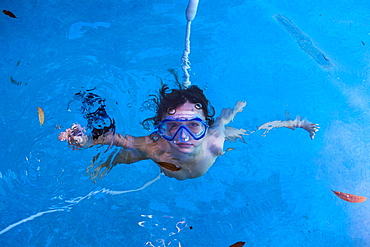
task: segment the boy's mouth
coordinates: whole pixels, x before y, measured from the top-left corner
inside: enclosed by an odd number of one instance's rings
[[[192,146],[192,144],[188,143],[176,143],[176,145],[183,148],[187,148]]]

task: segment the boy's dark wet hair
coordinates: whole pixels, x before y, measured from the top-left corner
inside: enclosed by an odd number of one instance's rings
[[[148,122],[152,121],[156,128],[159,124],[165,117],[167,113],[168,109],[174,109],[178,107],[188,101],[194,104],[200,103],[206,122],[210,127],[214,122],[213,116],[215,115],[215,111],[209,100],[205,96],[203,92],[199,87],[194,85],[184,89],[180,87],[179,89],[174,89],[170,90],[168,85],[164,84],[160,90],[158,96],[154,96],[153,100],[156,105],[156,116],[144,120],[143,123],[144,127]]]

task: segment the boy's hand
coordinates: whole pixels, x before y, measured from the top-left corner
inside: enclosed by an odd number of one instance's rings
[[[247,104],[246,101],[237,101],[236,106],[235,104],[234,110],[235,114],[241,112],[242,112],[243,109],[246,105]]]
[[[73,150],[78,150],[88,146],[89,144],[89,139],[87,135],[85,134],[86,130],[85,128],[76,123],[74,123],[71,128],[67,129],[66,130],[65,132],[61,132],[57,138],[61,141],[67,141],[69,145],[71,145]]]

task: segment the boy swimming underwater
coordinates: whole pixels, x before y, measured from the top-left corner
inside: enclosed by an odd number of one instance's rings
[[[237,113],[241,112],[246,105],[245,101],[238,101],[233,109],[229,108],[223,109],[220,116],[214,121],[214,109],[201,90],[196,86],[191,86],[185,89],[176,89],[170,90],[165,84],[159,92],[159,96],[155,101],[157,105],[156,116],[145,120],[144,123],[152,120],[157,130],[148,136],[136,137],[128,135],[125,136],[109,131],[100,135],[89,136],[85,134],[85,129],[77,124],[59,134],[59,140],[66,141],[75,149],[87,148],[97,144],[108,145],[114,145],[121,148],[118,154],[108,159],[110,169],[118,163],[129,164],[144,160],[150,159],[157,163],[163,173],[169,177],[173,177],[179,180],[201,177],[214,163],[217,157],[224,154],[224,140],[235,140],[247,134],[245,129],[238,129],[225,126],[233,120]],[[298,118],[294,120],[269,122],[258,128],[268,130],[272,128],[285,127],[293,129],[297,127],[303,128],[308,131],[312,139],[318,129],[317,124]]]

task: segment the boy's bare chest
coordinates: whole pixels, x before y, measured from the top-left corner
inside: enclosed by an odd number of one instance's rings
[[[178,179],[185,179],[198,177],[204,174],[213,164],[218,155],[205,143],[204,147],[201,152],[199,152],[196,154],[190,154],[178,155],[169,148],[165,142],[158,141],[155,145],[152,146],[152,149],[148,158],[152,159],[161,169],[166,175],[170,177],[174,177]]]

